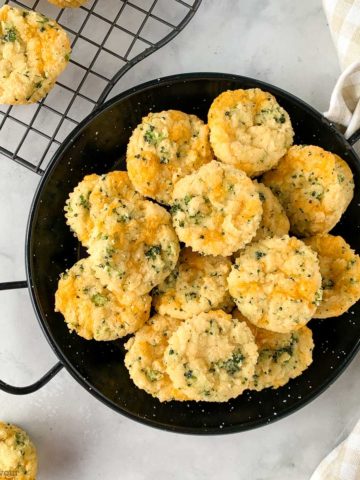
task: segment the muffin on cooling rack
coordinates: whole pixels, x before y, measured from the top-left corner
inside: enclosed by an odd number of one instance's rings
[[[35,11],[24,10],[4,5],[0,10],[0,104],[28,104],[36,102],[45,96],[53,87],[57,78],[65,68],[69,60],[71,48],[69,39],[65,31],[54,21]]]
[[[59,7],[60,8],[74,8],[79,7],[85,4],[89,0],[48,0],[49,2]]]

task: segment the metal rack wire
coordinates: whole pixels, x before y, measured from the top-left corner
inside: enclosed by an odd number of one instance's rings
[[[45,0],[0,0],[0,5],[5,4],[36,10],[55,19],[68,33],[72,42],[72,55],[69,65],[49,95],[36,104],[21,106],[0,106],[0,152],[10,159],[41,175],[48,162],[67,135],[84,117],[103,102],[118,80],[134,65],[167,43],[183,29],[194,15],[202,0],[91,0],[81,8],[59,10]]]

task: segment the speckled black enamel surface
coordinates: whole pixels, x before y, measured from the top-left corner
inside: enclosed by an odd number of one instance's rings
[[[69,332],[61,316],[54,313],[54,295],[59,274],[74,263],[82,253],[65,222],[63,208],[68,194],[86,174],[125,168],[124,157],[129,136],[132,130],[150,110],[177,109],[196,114],[205,120],[210,103],[219,93],[227,89],[259,87],[274,94],[279,102],[290,114],[296,135],[295,143],[316,144],[341,156],[348,162],[354,174],[356,187],[354,199],[342,219],[333,232],[342,235],[351,246],[360,252],[360,161],[341,134],[318,113],[296,98],[274,87],[248,78],[219,74],[190,74],[170,77],[135,88],[115,98],[81,124],[64,143],[50,164],[36,194],[29,221],[27,243],[27,271],[33,303],[43,330],[53,348],[70,373],[86,388],[104,403],[121,413],[153,426],[185,433],[216,434],[245,430],[269,423],[296,410],[318,395],[341,373],[355,354],[360,344],[360,304],[338,318],[311,321],[309,325],[313,329],[315,343],[314,362],[304,374],[280,389],[246,393],[237,399],[223,404],[180,402],[161,403],[134,386],[123,364],[123,341],[104,343],[85,340]]]

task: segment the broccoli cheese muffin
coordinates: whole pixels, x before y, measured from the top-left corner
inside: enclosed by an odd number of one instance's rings
[[[0,10],[0,104],[27,104],[36,102],[45,96],[52,88],[57,78],[65,68],[69,60],[71,50],[69,38],[65,32],[54,20],[50,19],[35,11],[24,10],[4,5]]]
[[[70,331],[74,331],[79,335],[87,340],[94,339],[100,341],[114,340],[134,332],[143,325],[150,315],[151,299],[149,295],[139,295],[135,294],[117,295],[102,285],[94,272],[90,257],[79,261],[60,278],[55,298],[55,310],[62,313]]]
[[[119,199],[113,201],[105,216],[101,218],[101,223],[97,223],[90,242],[89,251],[92,257],[94,269],[100,281],[112,291],[119,293],[133,291],[141,295],[147,293],[166,278],[176,266],[179,254],[179,244],[178,239],[171,223],[171,216],[165,209],[150,201],[142,200],[135,202],[127,202]]]
[[[300,236],[311,236],[317,234],[326,233],[334,227],[349,204],[353,196],[354,185],[352,173],[347,164],[339,157],[316,146],[293,146],[282,159],[276,169],[264,175],[263,181],[276,195],[283,206],[290,221],[290,228],[293,233]]]
[[[322,278],[323,298],[314,315],[315,318],[326,318],[339,316],[345,312],[360,299],[360,258],[345,241],[341,236],[333,236],[329,234],[319,235],[304,240],[307,245],[317,252],[319,259]]]
[[[113,171],[106,174],[101,175],[91,191],[89,197],[89,206],[91,215],[95,222],[101,217],[107,215],[112,202],[119,199],[124,201],[133,203],[144,198],[137,192],[136,192],[126,171]]]
[[[192,400],[224,402],[239,395],[247,388],[253,376],[258,355],[254,337],[245,323],[234,319],[229,315],[220,310],[216,310],[200,314],[184,321],[170,337],[164,356],[167,371],[175,387],[181,391]]]
[[[67,223],[74,234],[84,246],[87,246],[94,226],[93,218],[90,214],[90,204],[89,199],[91,193],[100,178],[97,174],[92,174],[84,177],[84,178],[75,188],[70,194],[64,209]]]
[[[127,167],[130,178],[136,189],[142,194],[165,204],[170,204],[174,185],[178,180],[191,173],[212,159],[212,154],[208,137],[208,127],[198,117],[174,110],[152,113],[142,119],[142,123],[134,130],[129,142],[127,150]]]
[[[264,329],[256,327],[249,322],[237,309],[232,314],[235,318],[246,322],[254,335],[259,354],[252,382],[248,389],[260,391],[265,388],[278,388],[286,384],[290,379],[298,377],[312,362],[312,353],[314,346],[311,330],[305,326],[296,331],[287,333],[277,333]]]
[[[289,221],[281,204],[268,187],[255,181],[254,182],[258,189],[259,196],[262,202],[263,213],[261,222],[253,241],[257,241],[268,237],[272,237],[276,236],[280,237],[289,233],[290,225]]]
[[[85,4],[88,0],[47,0],[51,3],[59,7],[60,8],[74,8],[79,7]]]
[[[156,314],[124,345],[128,351],[125,357],[125,365],[129,371],[131,378],[137,387],[144,390],[154,397],[158,398],[161,402],[175,400],[186,400],[187,398],[183,393],[175,388],[166,371],[163,359],[164,353],[170,337],[180,325],[182,321],[166,316],[162,316]]]
[[[240,254],[235,263],[228,278],[229,291],[241,313],[256,326],[280,333],[287,333],[302,327],[312,318],[321,299],[321,278],[318,258],[316,253],[302,242],[294,237],[285,236],[280,238],[268,238],[247,246]]]
[[[178,181],[174,187],[172,211],[174,227],[181,241],[194,250],[207,255],[228,256],[251,241],[259,227],[262,215],[262,204],[256,187],[244,172],[216,161],[212,161],[202,167],[196,172]]]
[[[113,201],[135,202],[144,198],[136,192],[133,187],[126,172],[122,171],[114,171],[100,176],[95,174],[86,176],[75,188],[70,194],[65,207],[65,214],[67,222],[71,229],[84,246],[88,246],[94,233],[94,228],[101,229],[101,223],[103,218],[107,215]]]
[[[208,113],[208,122],[210,130],[210,141],[216,157],[220,160],[244,171],[250,176],[256,176],[274,167],[292,144],[293,140],[293,131],[289,116],[285,110],[278,104],[274,96],[259,89],[252,89],[244,90],[240,89],[221,93],[213,102]]]
[[[38,464],[36,450],[34,445],[26,432],[17,426],[0,422],[0,478],[9,478],[19,480],[36,480]]]
[[[232,309],[233,303],[228,291],[227,278],[231,268],[231,262],[227,258],[221,257],[203,256],[193,251],[189,248],[186,248],[181,251],[177,266],[173,271],[153,292],[153,302],[156,310],[162,315],[169,315],[176,318],[183,319],[189,318],[202,312],[206,312],[212,309]]]

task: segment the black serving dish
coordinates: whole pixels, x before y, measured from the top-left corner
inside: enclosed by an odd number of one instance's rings
[[[311,321],[309,325],[313,331],[315,344],[313,364],[301,376],[279,389],[259,392],[248,392],[236,399],[223,404],[187,402],[161,403],[136,387],[130,379],[123,362],[124,352],[123,341],[105,342],[86,341],[74,334],[70,334],[60,314],[54,313],[54,298],[59,274],[76,262],[79,256],[78,244],[65,223],[63,208],[68,195],[85,174],[106,172],[113,169],[125,169],[125,150],[131,131],[150,110],[176,109],[195,114],[205,120],[212,100],[223,91],[229,89],[258,87],[275,95],[278,102],[289,112],[296,135],[295,143],[318,145],[339,155],[347,161],[353,171],[356,186],[354,199],[333,233],[342,235],[353,248],[360,252],[360,161],[342,134],[319,113],[299,99],[271,85],[246,77],[214,73],[201,73],[172,76],[138,86],[112,99],[85,119],[66,139],[50,163],[40,183],[32,205],[28,226],[26,244],[26,263],[28,283],[33,305],[44,333],[60,361],[50,372],[32,386],[23,388],[12,387],[1,382],[0,387],[11,393],[27,393],[39,388],[64,366],[74,378],[104,404],[133,419],[158,428],[184,433],[203,434],[219,434],[242,431],[270,423],[292,413],[312,400],[328,387],[347,366],[358,350],[360,343],[360,304],[356,305],[339,318]]]

